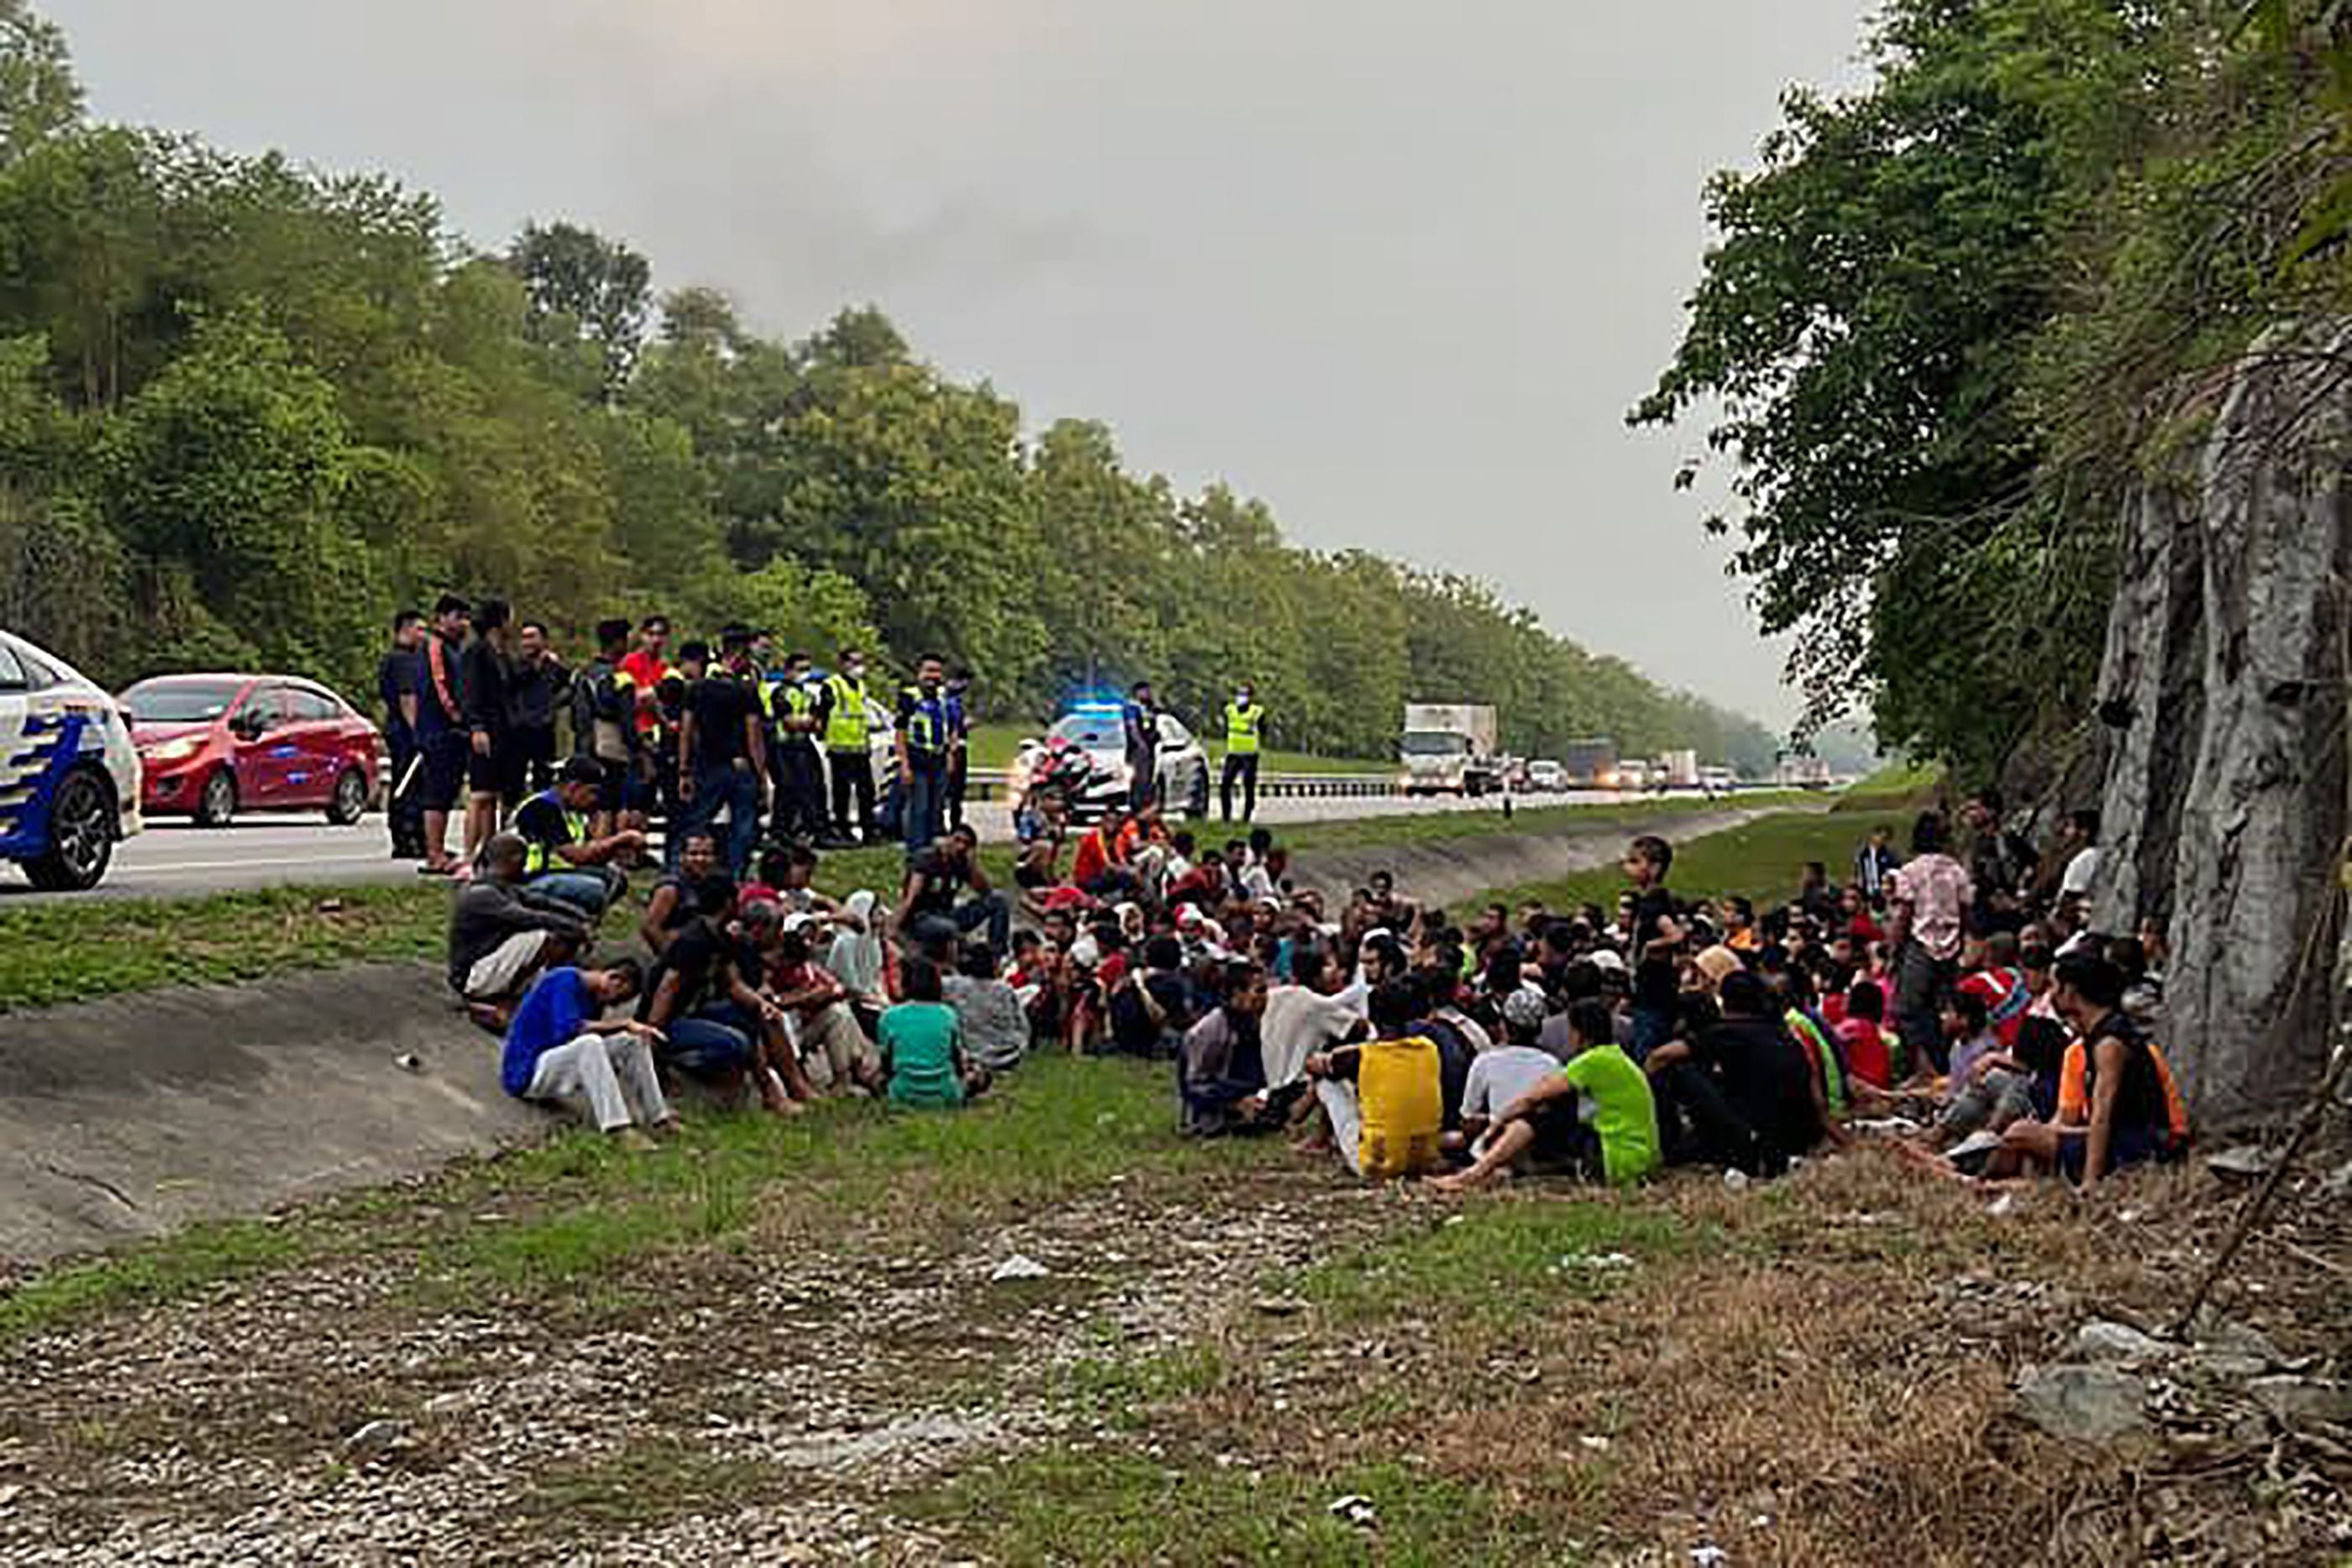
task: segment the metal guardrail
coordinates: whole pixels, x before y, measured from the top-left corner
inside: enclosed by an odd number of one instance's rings
[[[1266,772],[1259,776],[1256,791],[1260,799],[1349,799],[1403,798],[1405,794],[1393,772],[1359,773]],[[1596,794],[1614,794],[1621,800],[1636,800],[1656,798],[1697,796],[1707,792],[1693,787],[1615,792],[1580,787],[1559,791],[1525,790],[1507,792],[1516,804],[1575,803],[1561,797],[1588,798]],[[982,801],[1003,801],[1008,795],[1007,780],[1000,772],[971,779],[966,798]],[[1744,782],[1718,795],[1786,787]],[[1215,798],[1219,786],[1218,774],[1213,766],[1210,780],[1212,799]],[[1499,802],[1507,794],[1498,790],[1486,798]]]

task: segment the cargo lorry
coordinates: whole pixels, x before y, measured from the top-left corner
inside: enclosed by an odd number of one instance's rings
[[[1504,780],[1496,710],[1491,705],[1407,703],[1400,748],[1400,790],[1409,796],[1448,793],[1475,798],[1500,790]]]

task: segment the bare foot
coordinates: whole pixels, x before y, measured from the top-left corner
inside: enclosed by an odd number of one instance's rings
[[[649,1130],[652,1136],[656,1140],[667,1141],[681,1136],[684,1129],[679,1120],[674,1113],[652,1124]]]

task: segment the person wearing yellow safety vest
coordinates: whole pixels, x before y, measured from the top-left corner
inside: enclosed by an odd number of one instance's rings
[[[779,675],[762,687],[762,705],[774,736],[770,753],[774,788],[772,831],[777,839],[811,844],[825,834],[823,766],[816,745],[829,716],[830,692],[811,681],[811,660],[803,653],[788,653]]]
[[[870,757],[865,660],[860,651],[846,647],[840,652],[838,668],[825,683],[830,708],[821,730],[831,782],[831,804],[835,846],[875,840],[875,785]],[[850,812],[853,797],[857,806],[857,831],[853,835]]]
[[[597,810],[605,771],[593,758],[574,755],[562,765],[554,786],[527,799],[518,810],[509,828],[524,841],[523,886],[577,908],[593,922],[627,891],[626,876],[611,862],[643,854],[647,840],[643,832],[630,828],[598,838],[589,838],[591,814]]]
[[[939,656],[927,654],[919,661],[916,682],[903,689],[898,705],[895,740],[899,781],[902,837],[909,862],[932,845],[944,833],[950,758],[953,744],[949,701],[944,689],[944,663]]]
[[[1253,684],[1244,681],[1224,710],[1226,741],[1221,788],[1222,819],[1228,823],[1234,820],[1234,801],[1236,782],[1243,786],[1244,805],[1242,821],[1253,821],[1256,801],[1259,762],[1262,752],[1265,710],[1255,699]]]

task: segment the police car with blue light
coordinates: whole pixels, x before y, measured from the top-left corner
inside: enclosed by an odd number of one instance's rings
[[[0,631],[0,860],[17,863],[37,889],[79,892],[96,886],[110,866],[117,841],[140,831],[141,763],[127,724],[110,695],[55,655],[10,632]]]
[[[1118,701],[1092,700],[1073,703],[1045,736],[1022,741],[1009,778],[1011,801],[1016,811],[1050,779],[1066,801],[1072,821],[1092,821],[1129,798],[1132,789],[1132,768],[1126,753],[1125,706]],[[1157,714],[1156,796],[1169,812],[1205,818],[1211,802],[1208,757],[1197,738],[1181,721],[1163,709]]]

